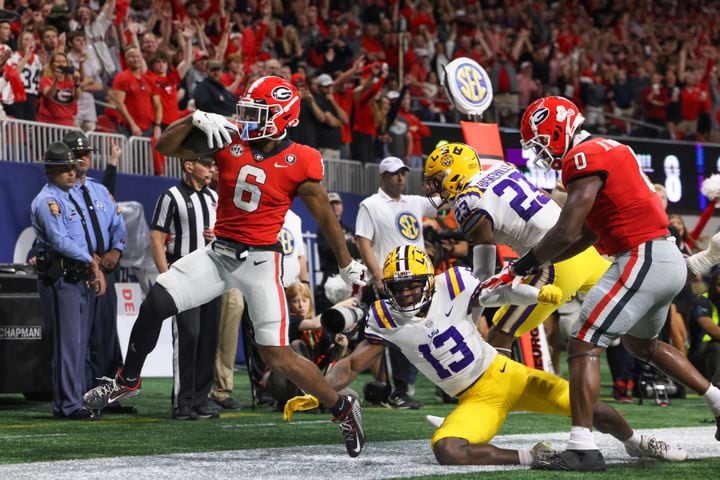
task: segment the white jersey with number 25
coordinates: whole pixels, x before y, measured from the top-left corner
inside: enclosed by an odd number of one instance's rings
[[[535,186],[510,163],[504,162],[473,177],[466,186],[456,197],[454,205],[454,214],[463,231],[468,234],[482,219],[491,221],[496,243],[509,245],[518,255],[523,255],[543,237],[548,230],[556,224],[561,210],[557,204]]]

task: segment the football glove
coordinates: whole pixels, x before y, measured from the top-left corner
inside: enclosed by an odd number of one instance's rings
[[[366,284],[367,268],[361,263],[353,259],[347,266],[338,268],[341,277],[347,284],[352,285],[365,286]]]
[[[711,238],[707,249],[686,258],[686,263],[691,272],[696,275],[701,275],[709,271],[712,267],[720,262],[720,231],[711,237]]]
[[[231,131],[239,135],[239,130],[237,125],[229,120],[223,115],[205,112],[198,110],[192,114],[192,122],[194,126],[204,132],[207,136],[208,146],[210,149],[217,148],[224,148],[232,142]]]
[[[308,394],[291,398],[286,402],[283,413],[283,418],[290,423],[295,412],[311,410],[320,406],[319,400],[312,395]]]
[[[492,289],[497,288],[503,285],[507,285],[511,284],[516,285],[522,280],[522,276],[516,276],[510,269],[509,265],[503,268],[500,272],[494,275],[481,283],[480,288],[484,289]]]
[[[542,285],[537,296],[537,301],[541,304],[560,305],[563,299],[563,294],[562,290],[558,287],[552,284]]]

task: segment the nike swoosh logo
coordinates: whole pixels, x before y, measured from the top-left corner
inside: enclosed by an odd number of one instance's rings
[[[287,168],[288,166],[289,165],[280,164],[276,162],[274,164],[275,167],[280,168]]]
[[[500,373],[504,373],[506,369],[507,363],[504,363],[504,364],[501,370],[500,369]]]
[[[445,314],[446,317],[451,315],[452,311],[454,307],[454,303],[451,307]]]
[[[265,263],[269,260],[264,260],[262,261],[254,261],[254,265],[257,266],[261,264]]]

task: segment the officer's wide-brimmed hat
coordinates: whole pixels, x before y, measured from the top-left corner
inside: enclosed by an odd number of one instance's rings
[[[64,143],[74,152],[93,152],[98,150],[91,146],[89,141],[87,137],[81,132],[77,131],[71,131],[66,133],[62,141]]]
[[[51,143],[45,152],[44,157],[39,163],[48,166],[54,166],[73,165],[76,163],[72,152],[66,144],[62,142]]]

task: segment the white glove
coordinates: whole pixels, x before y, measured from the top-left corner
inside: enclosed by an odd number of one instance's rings
[[[366,284],[365,278],[367,277],[367,268],[361,263],[353,259],[347,266],[339,268],[340,276],[347,284],[352,285],[365,286]]]
[[[232,142],[230,131],[232,131],[239,135],[239,129],[237,125],[222,115],[196,110],[192,116],[192,121],[193,125],[202,131],[207,135],[208,145],[209,148],[223,148]]]
[[[720,231],[711,237],[711,238],[707,249],[686,258],[686,263],[691,272],[696,275],[701,275],[709,271],[712,267],[720,262]]]

